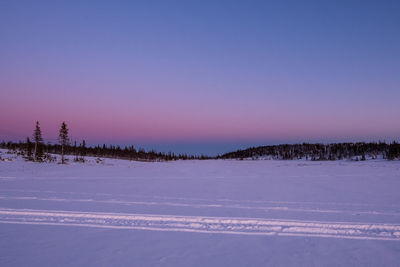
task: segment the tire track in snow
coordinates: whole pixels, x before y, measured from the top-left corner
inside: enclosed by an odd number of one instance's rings
[[[400,225],[388,224],[355,223],[333,222],[284,220],[249,218],[211,217],[195,216],[156,215],[144,214],[82,212],[16,209],[0,209],[0,223],[49,225],[87,227],[118,229],[126,229],[162,231],[194,232],[196,233],[254,235],[262,235],[314,237],[371,240],[381,240],[400,241]]]

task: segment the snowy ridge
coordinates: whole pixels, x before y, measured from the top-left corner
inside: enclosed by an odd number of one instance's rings
[[[400,225],[386,224],[350,223],[307,221],[283,220],[248,218],[209,217],[197,216],[156,215],[142,214],[110,213],[60,211],[42,210],[14,209],[0,209],[0,223],[23,224],[55,225],[64,226],[77,226],[120,229],[153,230],[151,231],[172,231],[206,233],[238,234],[243,235],[262,235],[295,236],[373,240],[383,240],[400,241]]]

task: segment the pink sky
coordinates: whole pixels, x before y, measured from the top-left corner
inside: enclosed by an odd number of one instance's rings
[[[90,143],[182,143],[217,142],[248,143],[358,141],[398,140],[400,136],[400,89],[400,34],[399,4],[395,2],[385,5],[369,2],[361,6],[350,3],[317,2],[310,6],[275,2],[267,4],[262,1],[253,5],[206,3],[199,5],[192,3],[150,5],[134,2],[116,6],[111,3],[96,3],[96,9],[86,2],[78,6],[68,3],[26,3],[11,1],[1,6],[0,15],[0,30],[0,140],[20,140],[32,135],[35,121],[40,121],[45,139],[55,141],[61,121],[67,122],[73,140],[85,139]]]

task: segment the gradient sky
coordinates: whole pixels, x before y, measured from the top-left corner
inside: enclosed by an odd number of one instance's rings
[[[35,121],[40,121],[46,141],[55,142],[61,122],[66,120],[73,140],[86,139],[89,144],[105,143],[138,145],[163,151],[215,154],[251,145],[284,143],[313,142],[399,140],[400,133],[400,1],[137,1],[3,1],[0,6],[0,140],[20,140],[32,135]]]

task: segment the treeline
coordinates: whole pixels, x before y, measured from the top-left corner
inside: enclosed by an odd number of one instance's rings
[[[160,161],[206,159],[250,159],[266,158],[284,160],[289,160],[302,159],[315,161],[330,160],[344,160],[342,159],[357,160],[376,159],[380,158],[390,160],[400,159],[400,144],[394,141],[389,144],[385,142],[370,142],[322,144],[311,144],[307,143],[299,144],[289,144],[266,146],[253,147],[246,149],[228,153],[215,157],[186,155],[186,154],[163,153],[141,149],[137,149],[133,146],[127,146],[123,147],[111,145],[100,145],[87,147],[85,140],[78,144],[75,140],[72,145],[69,136],[69,130],[65,122],[62,123],[59,131],[58,144],[44,143],[40,126],[37,120],[32,137],[32,142],[28,136],[24,142],[4,142],[0,143],[0,148],[12,150],[23,156],[26,160],[43,162],[44,161],[55,161],[55,157],[51,154],[61,154],[61,163],[65,163],[68,160],[63,155],[74,155],[73,160],[79,162],[85,162],[85,156],[145,161]]]
[[[72,155],[74,161],[80,161],[84,162],[86,156],[95,157],[100,157],[122,159],[144,161],[164,161],[179,160],[210,159],[210,157],[204,156],[196,156],[183,154],[163,153],[152,151],[146,151],[143,149],[137,149],[132,146],[123,147],[111,145],[100,145],[89,147],[86,146],[85,141],[79,144],[69,145],[64,146],[64,155]],[[33,158],[34,148],[34,143],[30,142],[0,142],[0,148],[16,151],[28,159],[35,161]],[[36,161],[54,161],[50,154],[62,154],[62,145],[56,144],[43,144],[45,143],[39,145],[38,151],[40,149],[39,155]]]
[[[358,160],[374,159],[381,158],[391,160],[400,159],[400,143],[394,142],[388,144],[384,142],[372,143],[357,142],[359,143],[346,143],[324,144],[311,144],[307,143],[290,145],[290,144],[267,146],[254,147],[243,150],[227,153],[217,157],[221,159],[267,158],[283,160],[288,160],[301,159],[317,161],[326,160],[343,160],[341,159]]]
[[[137,149],[133,146],[127,146],[123,147],[111,145],[86,146],[85,140],[78,144],[76,141],[71,144],[69,136],[69,130],[65,122],[62,123],[60,128],[58,140],[60,144],[45,144],[42,137],[42,133],[39,122],[37,120],[32,137],[32,141],[28,136],[24,143],[23,141],[15,142],[0,142],[0,148],[6,149],[14,151],[23,156],[26,160],[31,161],[43,162],[50,161],[54,161],[57,159],[51,154],[57,154],[61,155],[61,163],[64,163],[69,160],[65,158],[64,155],[74,155],[73,160],[77,162],[85,162],[85,157],[100,157],[144,161],[160,161],[183,160],[189,160],[200,159],[198,160],[210,159],[210,157],[204,156],[196,156],[184,154],[165,153],[155,152],[154,150],[146,152],[144,149]]]

